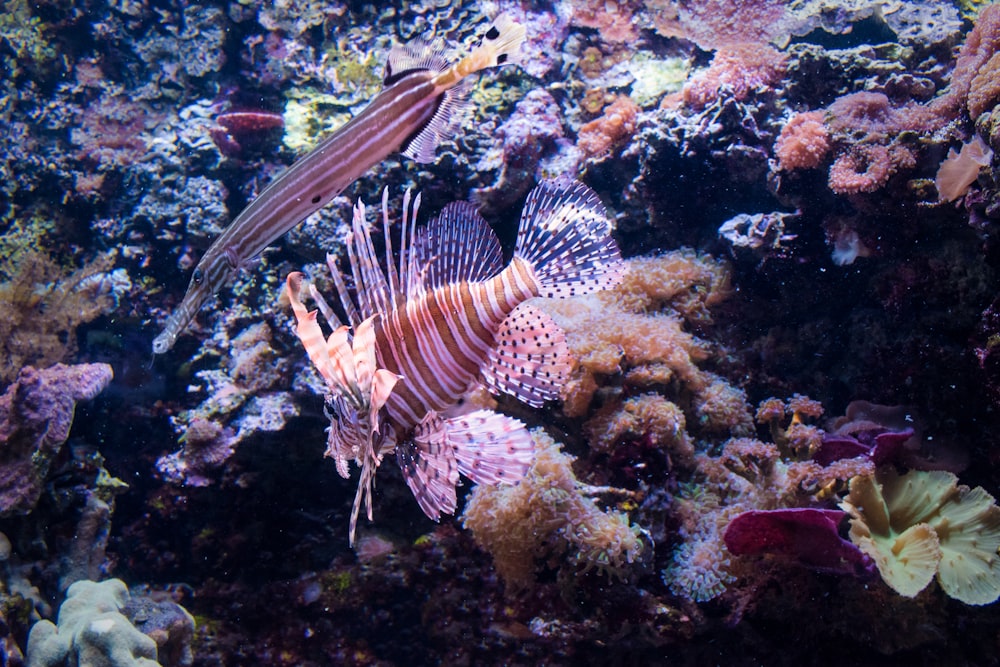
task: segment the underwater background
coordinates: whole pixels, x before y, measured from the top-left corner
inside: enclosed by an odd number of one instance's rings
[[[3,0],[0,31],[0,649],[4,665],[461,665],[688,664],[765,665],[1000,664],[1000,511],[995,502],[1000,472],[1000,4],[940,0],[580,0],[557,2],[422,2],[381,7],[351,2],[110,0]],[[324,385],[297,340],[283,281],[300,269],[329,293],[325,254],[341,250],[355,199],[377,204],[385,187],[394,211],[408,186],[422,194],[421,223],[451,201],[472,200],[511,252],[524,199],[540,179],[578,177],[604,201],[629,270],[621,286],[596,295],[538,303],[565,331],[576,362],[559,401],[534,410],[507,398],[476,397],[533,428],[537,461],[518,486],[461,486],[458,515],[435,523],[424,516],[394,465],[381,467],[374,523],[361,519],[354,550],[346,532],[355,488],[325,457]],[[518,65],[483,71],[470,93],[469,116],[428,165],[394,154],[277,242],[201,312],[168,353],[152,357],[151,342],[184,295],[193,267],[225,226],[271,179],[366,105],[381,87],[385,57],[392,45],[427,39],[453,55],[467,52],[501,11],[528,30]]]

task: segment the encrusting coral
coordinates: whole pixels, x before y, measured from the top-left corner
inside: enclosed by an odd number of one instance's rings
[[[73,419],[76,402],[92,399],[103,390],[112,379],[112,368],[108,364],[96,363],[71,366],[60,364],[40,370],[30,367],[21,368],[16,380],[0,398],[0,442],[3,446],[0,456],[0,516],[28,513],[33,509],[40,495],[51,464],[69,435]]]
[[[67,667],[74,665],[93,667],[153,667],[159,665],[157,641],[137,629],[125,614],[129,612],[130,594],[124,583],[116,578],[101,582],[79,581],[69,587],[66,600],[59,609],[58,625],[44,619],[33,626],[28,639],[27,654],[27,667]],[[194,620],[179,605],[171,605],[172,613],[183,617],[182,626],[193,630]],[[189,649],[180,651],[176,665],[190,665],[192,657]],[[183,636],[189,641],[191,633],[186,631]]]
[[[921,592],[936,574],[941,587],[949,596],[971,605],[990,604],[1000,598],[1000,511],[991,495],[980,486],[973,489],[958,485],[955,474],[943,471],[912,471],[899,476],[892,469],[871,475],[858,476],[851,480],[850,493],[840,506],[851,515],[850,539],[874,560],[882,577],[889,586],[902,595],[912,597]]]
[[[604,512],[585,494],[572,469],[573,457],[562,452],[556,442],[540,431],[532,431],[537,447],[535,460],[527,475],[517,485],[501,486],[477,485],[468,500],[463,516],[464,526],[471,531],[477,544],[492,555],[497,570],[508,586],[521,589],[531,584],[540,565],[543,561],[555,562],[565,554],[584,571],[596,568],[602,573],[621,574],[640,555],[643,545],[638,528],[630,526],[628,516],[619,512]]]

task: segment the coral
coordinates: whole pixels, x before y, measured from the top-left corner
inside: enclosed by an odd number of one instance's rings
[[[692,459],[694,449],[685,430],[685,417],[680,408],[659,395],[649,393],[627,399],[622,405],[600,412],[586,424],[591,450],[609,452],[624,439],[630,438],[649,437],[652,446],[661,447],[683,462]]]
[[[500,208],[514,204],[535,182],[545,176],[545,160],[552,157],[565,145],[562,114],[559,105],[549,92],[541,89],[531,91],[519,101],[510,115],[495,131],[495,142],[477,166],[481,170],[501,169],[496,185],[476,192],[477,199],[488,200],[493,207]]]
[[[829,186],[832,191],[839,194],[871,193],[883,188],[895,171],[889,148],[879,144],[861,144],[838,156],[829,169]]]
[[[44,619],[33,626],[29,635],[26,654],[28,667],[71,667],[77,665],[92,667],[158,667],[156,642],[135,628],[121,612],[131,598],[125,584],[116,578],[102,582],[80,581],[69,587],[65,601],[60,607],[57,625]]]
[[[50,256],[29,249],[16,252],[0,265],[0,276],[8,278],[0,286],[0,386],[10,382],[24,366],[46,367],[68,358],[76,349],[76,328],[109,312],[115,307],[119,291],[132,288],[127,279],[116,285],[118,277],[125,276],[124,270],[111,271],[115,256],[113,252],[100,255],[82,267],[70,272],[60,266]]]
[[[884,470],[874,474],[851,479],[850,493],[840,506],[852,516],[850,538],[863,551],[873,558],[884,581],[900,594],[913,598],[927,586],[936,573],[939,584],[946,594],[970,605],[990,604],[1000,598],[1000,511],[991,495],[980,487],[973,489],[958,485],[955,474],[942,471],[911,471],[900,476],[894,470]]]
[[[715,529],[711,529],[694,536],[687,536],[674,553],[671,565],[662,572],[662,578],[674,594],[696,602],[707,602],[721,595],[737,578],[730,571],[731,565],[730,554]]]
[[[73,366],[58,364],[40,371],[28,366],[21,369],[16,380],[0,398],[0,439],[4,444],[0,469],[0,515],[23,514],[31,511],[38,499],[51,464],[69,434],[77,402],[92,399],[105,388],[112,378],[112,368],[106,364],[84,364]]]
[[[635,41],[638,36],[637,27],[634,20],[634,14],[637,3],[633,0],[583,0],[573,3],[572,23],[585,27],[596,29],[603,40],[612,43],[629,43]]]
[[[933,124],[926,109],[919,105],[911,104],[895,107],[884,93],[863,91],[840,96],[826,108],[828,126],[832,132],[854,136],[862,133],[867,140],[884,140],[890,135],[909,130],[921,131],[931,128]]]
[[[866,573],[873,563],[853,544],[839,537],[838,526],[847,513],[841,511],[810,508],[786,508],[772,510],[750,510],[737,515],[728,524],[724,533],[725,545],[732,554],[741,556],[771,554],[792,558],[804,566],[822,571],[844,573]]]
[[[686,423],[706,432],[727,432],[731,429],[749,429],[751,420],[742,391],[730,386],[721,378],[698,368],[696,364],[709,358],[709,346],[683,329],[685,320],[696,323],[709,321],[708,308],[722,300],[727,292],[728,274],[723,265],[685,250],[659,256],[630,259],[628,271],[622,283],[613,290],[570,300],[541,300],[540,304],[566,332],[575,365],[563,393],[565,415],[584,415],[594,395],[608,379],[621,374],[626,385],[638,389],[668,386],[679,381],[685,388],[685,406],[691,405]]]
[[[46,26],[38,16],[33,16],[30,3],[24,0],[5,0],[0,17],[0,41],[3,69],[13,80],[28,76],[36,77],[47,74],[57,62],[60,50],[47,33]]]
[[[147,139],[143,136],[148,122],[151,126],[156,119],[145,106],[122,95],[118,96],[102,96],[94,101],[81,113],[79,123],[70,129],[70,140],[76,148],[76,158],[93,170],[102,171],[130,166],[147,152]]]
[[[741,213],[723,223],[718,230],[719,236],[731,244],[735,252],[748,253],[762,260],[772,256],[781,256],[785,251],[784,244],[795,240],[798,235],[786,232],[787,223],[798,218],[798,213],[777,212],[752,214]]]
[[[868,458],[877,466],[895,462],[899,457],[905,444],[914,434],[914,430],[893,431],[883,428],[872,428],[864,430],[856,431],[852,434],[824,434],[821,443],[812,454],[812,459],[821,465],[826,466],[838,460],[863,456]]]
[[[636,129],[636,118],[640,108],[627,96],[622,95],[617,97],[612,103],[605,108],[602,116],[582,126],[579,131],[577,145],[585,154],[592,157],[607,155],[612,148],[630,138]]]
[[[702,49],[711,50],[734,45],[751,44],[763,44],[774,39],[787,29],[788,3],[778,0],[750,0],[743,2],[729,2],[725,0],[686,0],[680,3],[679,19],[684,31],[684,36],[698,44]]]
[[[976,110],[984,106],[983,98],[988,95],[978,91],[974,97],[969,97],[978,74],[982,71],[985,77],[978,82],[995,87],[995,77],[991,80],[989,64],[1000,49],[1000,4],[991,4],[980,12],[973,29],[968,35],[958,55],[948,88],[928,104],[928,110],[944,122],[954,119],[964,108],[968,108],[971,114],[972,109],[968,106],[971,99],[976,99]]]
[[[179,433],[182,449],[161,457],[156,465],[161,475],[170,482],[187,486],[202,487],[212,484],[212,474],[224,465],[241,442],[256,433],[280,431],[289,418],[298,414],[298,408],[287,393],[275,389],[285,384],[285,375],[292,362],[275,354],[272,330],[267,323],[261,322],[245,328],[231,340],[217,340],[212,342],[225,349],[224,368],[199,371],[196,375],[198,382],[189,388],[192,393],[205,395],[200,404],[171,418],[175,431]]]
[[[683,93],[685,103],[697,110],[702,110],[724,95],[724,89],[737,101],[746,101],[756,90],[771,88],[781,81],[785,73],[786,55],[769,46],[758,44],[740,44],[719,48],[707,70],[692,76],[684,86]]]
[[[566,556],[583,571],[594,569],[610,575],[623,575],[641,553],[643,545],[636,528],[630,527],[627,514],[617,512],[604,512],[590,499],[586,497],[572,470],[573,458],[560,451],[559,445],[538,430],[531,432],[537,444],[535,460],[529,472],[518,484],[501,486],[477,485],[468,500],[463,515],[464,526],[471,531],[477,544],[492,555],[497,571],[510,588],[522,588],[531,585],[540,562]]]
[[[950,148],[947,156],[940,166],[935,177],[935,184],[941,201],[953,201],[962,197],[967,193],[970,187],[977,179],[983,167],[988,167],[993,156],[993,152],[983,141],[980,137],[976,136],[969,142],[963,144],[960,151],[956,152],[954,148]]]
[[[829,135],[821,112],[803,112],[795,115],[784,125],[775,144],[774,151],[780,168],[784,170],[811,169],[821,165],[830,149]]]
[[[161,593],[138,594],[134,592],[120,611],[138,630],[154,640],[157,646],[157,659],[165,667],[188,667],[195,661],[191,644],[194,636],[195,620],[187,610]]]

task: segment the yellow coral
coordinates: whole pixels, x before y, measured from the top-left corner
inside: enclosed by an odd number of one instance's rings
[[[509,586],[522,589],[533,582],[538,563],[544,559],[560,557],[569,550],[575,563],[585,571],[595,567],[608,574],[620,573],[641,554],[642,544],[637,529],[630,526],[627,515],[615,512],[605,513],[590,499],[584,496],[571,468],[573,457],[560,451],[559,445],[541,431],[532,432],[537,444],[536,459],[528,475],[516,485],[505,486],[476,485],[463,513],[464,526],[472,532],[476,543],[492,555],[497,571]]]
[[[852,479],[848,496],[840,506],[852,516],[850,539],[872,557],[887,584],[902,595],[912,597],[924,589],[936,573],[940,585],[948,595],[970,605],[992,604],[1000,595],[1000,511],[991,495],[980,487],[973,489],[957,485],[957,476],[945,471],[911,471],[901,476],[892,471],[873,476],[867,475]]]

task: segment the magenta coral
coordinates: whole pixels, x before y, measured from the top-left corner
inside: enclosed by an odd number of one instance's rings
[[[785,75],[786,55],[765,44],[738,44],[721,48],[716,53],[709,67],[691,78],[684,87],[683,94],[685,103],[696,109],[703,109],[719,98],[722,87],[729,89],[733,98],[739,101],[745,101],[754,90],[770,88],[780,82]]]
[[[597,29],[602,39],[608,42],[617,43],[631,42],[638,38],[638,34],[633,15],[637,4],[634,0],[582,0],[574,3],[572,22],[577,25]]]
[[[863,574],[875,570],[872,561],[850,542],[841,538],[838,533],[838,525],[846,515],[844,511],[807,508],[786,508],[773,510],[752,510],[741,513],[732,519],[727,526],[724,535],[726,547],[735,555],[752,555],[771,554],[789,557],[810,568],[830,572]]]
[[[810,169],[820,166],[830,150],[829,134],[823,119],[823,114],[819,112],[805,112],[794,115],[782,129],[775,145],[775,154],[778,159],[779,167],[784,170]]]

